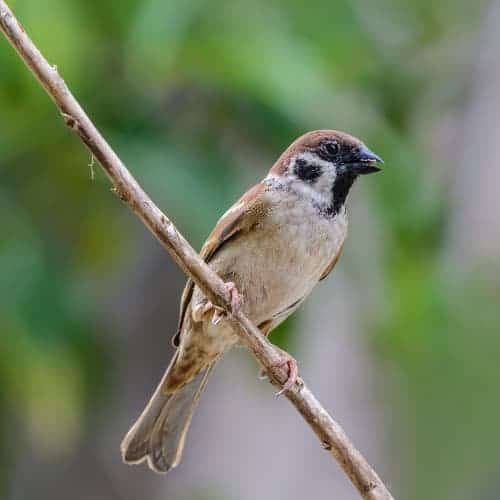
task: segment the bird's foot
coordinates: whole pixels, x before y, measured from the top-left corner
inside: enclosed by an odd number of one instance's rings
[[[216,325],[227,315],[224,309],[215,305],[210,301],[207,300],[193,307],[192,316],[194,321],[197,322],[203,321],[207,319],[211,316],[211,324]],[[238,311],[241,307],[241,298],[235,284],[232,282],[227,282],[225,285],[226,300],[231,303],[231,312],[234,313]]]
[[[232,282],[227,282],[223,285],[225,286],[226,299],[231,305],[231,313],[233,314],[239,311],[241,307],[242,302],[241,297],[237,289],[236,285]],[[221,308],[213,305],[214,309],[214,313],[212,317],[212,324],[217,325],[220,321],[227,313]]]
[[[200,322],[208,320],[211,314],[213,318],[216,314],[220,316],[222,315],[223,310],[217,306],[215,306],[211,301],[205,300],[200,303],[193,306],[192,311],[192,317],[195,322]]]
[[[276,393],[276,396],[280,396],[286,391],[292,388],[297,380],[298,376],[298,365],[296,359],[289,354],[282,350],[282,359],[277,366],[288,370],[288,377],[286,381],[283,385],[281,390]]]
[[[211,321],[213,325],[217,325],[224,317],[226,313],[224,309],[219,307],[212,304],[211,305],[211,309],[213,309],[213,313]]]
[[[233,314],[238,312],[241,308],[242,300],[236,286],[233,282],[225,282],[225,288],[226,296],[231,305],[231,311]]]
[[[285,351],[279,349],[281,358],[279,362],[272,367],[282,368],[288,371],[288,377],[281,389],[281,390],[276,393],[276,396],[280,396],[286,391],[292,388],[296,382],[298,377],[298,366],[297,362],[295,358]],[[262,380],[268,378],[269,378],[267,371],[263,368],[261,368],[257,377]]]

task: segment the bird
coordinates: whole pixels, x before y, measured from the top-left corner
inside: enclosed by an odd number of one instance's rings
[[[266,336],[296,310],[319,282],[328,276],[338,261],[346,238],[348,225],[346,203],[349,192],[355,180],[362,175],[378,172],[384,162],[360,140],[344,132],[333,130],[316,130],[300,136],[282,153],[265,178],[245,193],[219,220],[201,249],[200,256],[225,281],[225,290],[233,311],[240,309]],[[188,428],[211,370],[222,355],[238,343],[238,336],[225,312],[206,298],[190,278],[182,293],[178,326],[173,341],[176,351],[156,390],[142,413],[126,435],[121,444],[122,460],[129,465],[146,462],[154,472],[164,473],[177,466],[181,460]],[[280,364],[289,376],[280,393],[292,389],[298,377],[297,361],[289,354],[280,350]]]

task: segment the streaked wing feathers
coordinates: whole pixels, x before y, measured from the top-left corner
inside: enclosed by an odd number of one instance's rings
[[[208,263],[222,247],[226,243],[238,234],[248,231],[253,227],[264,214],[266,207],[262,196],[265,190],[265,184],[259,183],[249,190],[221,217],[200,251],[200,256]],[[179,319],[177,331],[172,341],[174,348],[178,346],[183,325],[184,317],[192,296],[194,285],[193,281],[189,278],[181,296]]]

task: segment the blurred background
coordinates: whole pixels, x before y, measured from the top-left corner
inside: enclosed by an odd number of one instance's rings
[[[500,298],[500,30],[500,1],[436,0],[253,0],[10,0],[11,7],[50,62],[54,63],[92,118],[148,192],[197,249],[218,218],[243,191],[263,177],[278,155],[295,137],[310,129],[337,128],[358,136],[386,160],[384,172],[358,182],[350,198],[350,233],[340,264],[306,304],[271,338],[297,356],[304,377],[400,500],[498,499],[500,486]],[[108,181],[82,144],[67,130],[51,102],[2,37],[0,53],[0,499],[147,499],[190,500],[277,498],[356,499],[357,493],[284,398],[275,399],[271,385],[257,381],[257,364],[244,349],[235,349],[215,370],[194,419],[181,465],[165,479],[142,467],[121,465],[119,442],[145,404],[169,360],[184,276],[156,241],[110,190]]]

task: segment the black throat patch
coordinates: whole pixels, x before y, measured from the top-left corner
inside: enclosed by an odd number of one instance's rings
[[[338,176],[335,180],[332,189],[332,198],[331,203],[328,207],[326,211],[327,215],[332,217],[338,214],[341,209],[344,205],[349,191],[352,186],[356,176],[348,173],[345,173]]]

